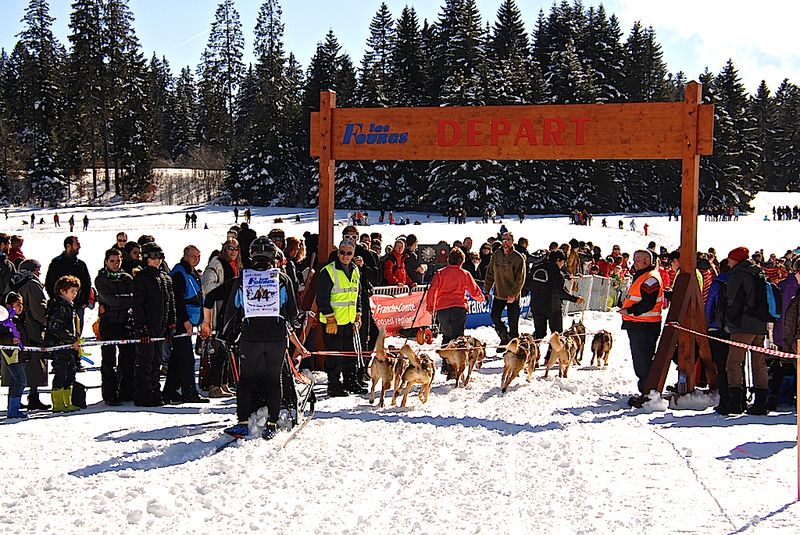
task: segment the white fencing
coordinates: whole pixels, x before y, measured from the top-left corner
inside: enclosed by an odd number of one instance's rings
[[[613,307],[618,305],[618,300],[625,295],[631,278],[624,278],[618,291],[613,288],[612,279],[595,275],[585,275],[578,278],[567,281],[565,287],[569,293],[583,297],[584,303],[580,305],[576,303],[565,301],[562,306],[564,314],[574,314],[583,310],[602,311],[608,311]]]

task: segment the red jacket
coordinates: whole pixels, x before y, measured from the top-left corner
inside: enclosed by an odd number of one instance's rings
[[[429,287],[426,300],[426,308],[430,311],[437,311],[449,308],[467,308],[467,301],[465,292],[469,292],[474,299],[480,302],[485,300],[481,290],[470,273],[458,266],[448,265],[437,271]]]
[[[388,258],[384,261],[383,270],[384,279],[387,285],[394,286],[402,283],[411,286],[415,285],[413,281],[407,275],[405,267],[405,255],[399,256],[394,250]]]

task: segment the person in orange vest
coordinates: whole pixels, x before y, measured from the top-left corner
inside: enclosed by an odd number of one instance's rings
[[[619,311],[622,318],[622,329],[627,330],[635,374],[638,379],[638,389],[644,396],[646,380],[649,374],[658,339],[660,334],[664,293],[664,285],[659,272],[655,265],[654,253],[646,250],[639,250],[634,253],[633,272],[633,279]],[[631,398],[628,404],[635,405],[636,398]]]

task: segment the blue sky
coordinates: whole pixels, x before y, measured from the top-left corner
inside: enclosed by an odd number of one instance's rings
[[[800,84],[800,47],[796,43],[794,24],[800,16],[800,3],[793,0],[771,0],[767,3],[738,0],[612,0],[603,2],[608,13],[616,13],[626,34],[636,20],[654,27],[670,71],[684,71],[689,79],[694,79],[707,67],[713,72],[719,72],[728,58],[732,58],[748,90],[753,92],[763,78],[774,92],[783,77]],[[154,52],[167,57],[175,74],[184,65],[197,66],[219,0],[128,0],[135,19],[135,28],[147,58]],[[361,59],[370,21],[380,5],[381,0],[283,0],[286,46],[306,68],[319,40],[331,29],[357,65]],[[14,46],[28,0],[0,0],[0,46],[9,51]],[[420,19],[436,20],[443,0],[385,0],[392,14],[396,19],[405,5],[414,6]],[[240,13],[249,54],[252,43],[252,32],[260,4],[260,0],[235,0]],[[71,0],[50,0],[51,14],[55,17],[54,32],[66,45]],[[548,12],[552,2],[539,0],[516,0],[530,32],[541,8]],[[500,0],[477,0],[484,21],[494,23]],[[600,4],[595,0],[584,0],[584,6]]]

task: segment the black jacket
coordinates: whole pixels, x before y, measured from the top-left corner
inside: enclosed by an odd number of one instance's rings
[[[732,334],[743,333],[762,335],[767,334],[767,323],[751,315],[750,310],[756,306],[756,291],[763,290],[757,283],[762,271],[748,258],[736,264],[731,270],[728,281],[726,294],[728,307],[726,313],[726,331]]]
[[[146,266],[133,278],[133,294],[134,300],[133,305],[134,323],[137,330],[142,333],[146,330],[151,337],[162,337],[166,335],[169,326],[174,326],[176,322],[176,317],[171,277],[158,268]]]
[[[424,274],[416,271],[421,265],[417,251],[407,250],[406,254],[405,265],[406,272],[409,278],[416,284],[423,284]]]
[[[46,346],[51,347],[61,345],[71,344],[78,340],[78,333],[76,328],[77,314],[73,305],[68,301],[59,295],[49,300],[47,306],[47,322],[44,341]]]
[[[88,305],[91,285],[91,278],[85,263],[76,256],[68,256],[65,252],[51,260],[48,268],[45,283],[45,288],[48,294],[51,298],[55,297],[54,289],[55,283],[59,278],[65,275],[72,275],[76,277],[80,280],[81,286],[74,303],[76,308]]]
[[[102,324],[124,325],[128,322],[133,304],[133,277],[128,273],[121,270],[110,277],[107,268],[102,268],[95,278],[95,287],[97,291],[97,301],[103,305],[104,312],[99,319]]]
[[[534,314],[547,314],[560,313],[562,300],[577,302],[577,297],[567,292],[565,288],[566,279],[562,271],[553,262],[547,261],[530,273],[531,279],[530,285],[531,291],[531,309]]]

